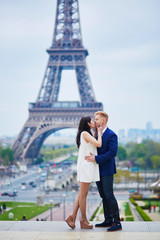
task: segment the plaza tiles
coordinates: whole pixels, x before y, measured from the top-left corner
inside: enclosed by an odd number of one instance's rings
[[[160,240],[160,222],[122,222],[123,230],[115,232],[107,232],[105,228],[95,228],[95,227],[91,230],[81,230],[78,221],[76,224],[76,228],[72,231],[65,222],[55,221],[51,222],[41,221],[0,221],[0,240],[108,240]],[[91,222],[94,224],[97,222]]]

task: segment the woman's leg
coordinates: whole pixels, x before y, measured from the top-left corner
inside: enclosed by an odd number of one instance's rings
[[[88,221],[86,215],[86,200],[90,184],[91,183],[80,182],[80,187],[79,204],[81,212],[81,220],[85,222],[87,225],[88,223]]]
[[[74,222],[75,222],[77,214],[79,207],[79,199],[80,191],[77,196],[75,201],[74,208],[72,215]]]
[[[73,229],[75,228],[75,223],[77,214],[79,207],[79,197],[80,193],[78,193],[78,194],[75,201],[73,213],[67,217],[65,221],[66,221],[69,226]]]

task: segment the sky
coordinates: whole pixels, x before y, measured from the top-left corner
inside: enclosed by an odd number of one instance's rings
[[[103,103],[104,109],[109,115],[109,121],[108,125],[116,132],[120,129],[138,128],[144,129],[147,122],[151,121],[154,128],[160,128],[160,24],[160,0],[79,0],[80,15],[83,44],[90,54],[86,59],[89,72],[93,88],[96,96],[96,100]],[[49,56],[45,50],[51,46],[55,21],[56,5],[56,0],[0,0],[0,136],[6,135],[9,136],[18,135],[28,117],[28,103],[36,100],[42,81]],[[74,71],[63,71],[60,89],[59,100],[74,101],[79,100],[78,88]]]

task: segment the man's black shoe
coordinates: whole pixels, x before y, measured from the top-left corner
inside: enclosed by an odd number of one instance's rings
[[[111,227],[112,225],[112,223],[105,222],[101,222],[103,223],[96,224],[95,227]]]
[[[111,227],[108,229],[106,230],[109,232],[118,231],[122,230],[122,226],[121,223],[113,223]]]

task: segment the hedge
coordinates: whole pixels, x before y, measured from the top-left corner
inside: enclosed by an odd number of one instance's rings
[[[138,206],[138,205],[133,198],[128,199],[130,200],[130,201],[134,206]],[[136,198],[136,200],[137,200],[137,199]]]
[[[128,202],[124,202],[124,208],[125,216],[132,216],[132,213]]]
[[[101,206],[97,207],[97,208],[90,219],[90,221],[94,221],[93,220],[95,217],[100,207]]]
[[[134,221],[134,217],[130,216],[131,217],[126,217],[126,221]]]
[[[136,206],[136,209],[140,215],[143,219],[145,221],[152,221],[150,217],[144,212],[140,206]]]

